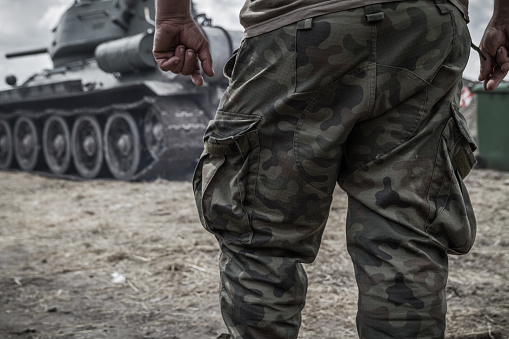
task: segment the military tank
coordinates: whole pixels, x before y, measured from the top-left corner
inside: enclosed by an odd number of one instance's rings
[[[213,115],[221,93],[227,84],[227,79],[219,72],[212,78],[206,77],[204,87],[195,87],[189,78],[158,70],[152,54],[155,6],[154,0],[76,0],[61,18],[53,32],[53,40],[48,47],[7,54],[7,59],[48,52],[53,62],[53,68],[35,73],[19,86],[14,76],[7,76],[6,81],[12,88],[0,92],[0,170],[18,169],[24,171],[43,173],[57,177],[90,179],[104,177],[130,181],[149,180],[160,177],[169,179],[185,177],[192,169],[202,149],[202,136],[207,123]],[[242,33],[213,26],[209,18],[195,12],[193,7],[192,12],[209,42],[215,66],[220,67],[226,62],[242,39]]]

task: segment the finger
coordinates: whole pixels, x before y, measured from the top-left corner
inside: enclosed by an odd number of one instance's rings
[[[178,45],[175,51],[175,57],[171,59],[173,59],[173,63],[170,64],[170,71],[171,71],[176,74],[180,74],[181,73],[184,62],[185,56],[185,47],[182,45]]]
[[[195,69],[191,75],[192,82],[197,86],[202,86],[204,82],[204,80],[203,78],[200,70],[198,60],[196,63],[197,69]]]
[[[503,80],[507,74],[509,72],[505,71],[502,71],[500,67],[500,66],[497,65],[493,70],[493,72],[488,79],[484,81],[484,86],[485,91],[492,91],[496,89]]]
[[[207,45],[199,51],[198,56],[199,59],[201,63],[204,73],[211,77],[213,77],[215,73],[214,72],[213,68],[212,59],[208,45]]]
[[[486,60],[480,57],[480,73],[478,79],[480,81],[482,81],[488,79],[495,65],[495,63],[493,59],[490,55],[485,55],[487,56]]]
[[[488,78],[486,78],[483,82],[483,89],[485,92],[489,92],[488,88],[488,84],[490,79]]]
[[[498,48],[496,56],[496,60],[498,65],[502,65],[509,62],[509,57],[508,57],[506,48],[504,46],[500,46],[502,47]]]
[[[506,76],[509,70],[509,58],[507,50],[503,45],[497,49],[496,56],[496,61],[497,65],[494,66],[492,72],[489,76],[484,82],[484,89],[487,91],[492,91],[496,89]]]
[[[192,49],[188,49],[185,53],[185,58],[181,73],[184,75],[191,75],[195,69],[198,60],[196,54]],[[198,68],[199,70],[199,65]]]
[[[175,64],[176,61],[178,61],[178,58],[171,53],[158,53],[154,52],[154,57],[157,64],[161,70],[165,71],[169,71],[171,67]]]
[[[505,72],[509,71],[509,57],[507,49],[503,46],[501,46],[497,51],[497,64],[500,65],[501,71]]]

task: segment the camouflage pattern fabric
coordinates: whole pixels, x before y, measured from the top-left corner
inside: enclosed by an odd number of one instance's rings
[[[444,338],[446,308],[445,289],[448,272],[447,253],[466,254],[474,242],[476,224],[467,191],[462,180],[473,166],[475,145],[457,106],[461,85],[461,76],[469,55],[470,37],[465,21],[458,9],[445,1],[421,1],[385,3],[311,18],[244,41],[224,70],[231,82],[204,137],[205,148],[197,168],[193,182],[198,209],[203,226],[217,237],[222,254],[219,262],[221,281],[220,301],[224,320],[233,338],[297,338],[308,281],[302,263],[311,263],[317,255],[336,183],[348,194],[347,237],[348,250],[354,264],[359,291],[357,325],[360,338]]]

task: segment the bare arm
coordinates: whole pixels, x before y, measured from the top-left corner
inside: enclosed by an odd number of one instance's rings
[[[509,58],[508,54],[509,44],[509,0],[495,0],[493,16],[488,24],[481,42],[480,47],[486,56],[486,60],[481,59],[481,66],[479,80],[484,82],[484,90],[491,91],[497,88],[500,83],[508,73],[509,69]]]
[[[166,71],[170,71],[177,74],[190,75],[192,80],[195,85],[200,86],[203,84],[203,79],[200,69],[200,64],[206,74],[210,76],[214,75],[211,56],[208,42],[199,28],[192,18],[190,11],[190,0],[156,0],[156,28],[154,38],[153,54],[157,63],[161,70]]]

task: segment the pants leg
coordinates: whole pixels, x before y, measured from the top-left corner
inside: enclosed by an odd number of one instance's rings
[[[362,24],[364,9],[303,21],[243,42],[237,54],[224,68],[231,80],[214,120],[210,122],[205,137],[205,149],[197,169],[194,184],[197,202],[203,225],[217,237],[222,251],[220,266],[222,284],[221,303],[223,317],[234,338],[297,338],[308,281],[301,264],[312,262],[316,256],[329,210],[342,156],[341,144],[358,118],[368,113],[370,98],[369,92],[375,69],[371,61],[373,54],[373,27]],[[353,98],[341,113],[341,99],[337,93]],[[322,109],[322,101],[325,97],[328,104]],[[319,143],[308,143],[310,136]],[[343,52],[343,41],[348,41]],[[326,91],[328,97],[319,94]]]
[[[410,265],[430,272],[437,268],[439,295],[443,290],[445,249],[437,243],[448,241],[449,237],[442,237],[441,227],[448,222],[439,219],[458,210],[457,203],[444,201],[440,178],[445,176],[439,168],[433,180],[422,181],[427,169],[420,162],[415,172],[409,169],[416,164],[399,157],[420,144],[410,142],[415,136],[425,144],[430,132],[423,132],[436,115],[444,118],[428,128],[441,127],[444,132],[455,136],[454,142],[443,142],[448,155],[467,148],[461,133],[452,114],[449,95],[453,95],[464,64],[459,63],[460,47],[451,48],[451,43],[459,30],[455,29],[452,14],[440,12],[432,1],[385,4],[385,20],[369,23],[363,8],[308,19],[266,34],[245,40],[237,53],[224,68],[230,82],[214,120],[210,122],[204,138],[205,148],[195,174],[194,187],[200,217],[204,227],[216,236],[221,248],[220,270],[222,283],[221,302],[223,317],[233,338],[296,338],[300,324],[300,314],[305,302],[307,279],[301,264],[313,261],[319,249],[321,236],[328,216],[332,193],[338,179],[351,198],[348,228],[350,250],[363,293],[359,305],[359,331],[362,338],[384,332],[393,319],[401,322],[401,313],[414,320],[414,313],[378,310],[380,304],[402,304],[395,309],[401,311],[409,304],[399,297],[398,288],[409,288],[417,299],[422,298],[419,284],[409,284],[410,280],[429,279],[418,272],[412,275],[385,254],[387,240],[380,235],[394,234],[395,242],[389,241],[389,248],[397,247],[393,252],[408,253],[408,260],[432,257],[431,263]],[[434,227],[421,225],[414,219],[422,216],[430,200],[435,207],[433,217],[424,217]],[[381,277],[375,267],[383,273],[383,282],[374,287],[387,286],[389,298],[363,280]],[[399,30],[406,43],[393,50],[389,36]],[[409,189],[396,191],[404,202],[394,201],[391,179]],[[396,171],[399,165],[408,172],[402,178],[384,175],[385,171]],[[416,191],[434,192],[429,201],[423,201]],[[430,147],[424,151],[424,162],[438,153]],[[427,297],[424,307],[431,307],[431,299]],[[412,252],[404,250],[421,242]],[[434,161],[446,164],[446,156]],[[470,159],[468,153],[457,159]],[[400,213],[397,208],[411,206]],[[408,181],[414,174],[419,177]]]
[[[466,62],[470,40],[466,26],[458,11],[448,4],[435,5],[429,1],[416,6],[410,2],[382,5],[385,19],[377,24],[377,93],[373,111],[375,116],[356,125],[345,144],[345,161],[341,170],[340,185],[349,194],[349,210],[347,220],[347,237],[348,249],[353,261],[359,290],[358,329],[360,338],[443,338],[445,329],[446,302],[445,293],[448,272],[447,253],[466,253],[472,245],[475,235],[475,221],[467,192],[462,181],[475,162],[472,152],[475,147],[457,107],[462,72]]]

